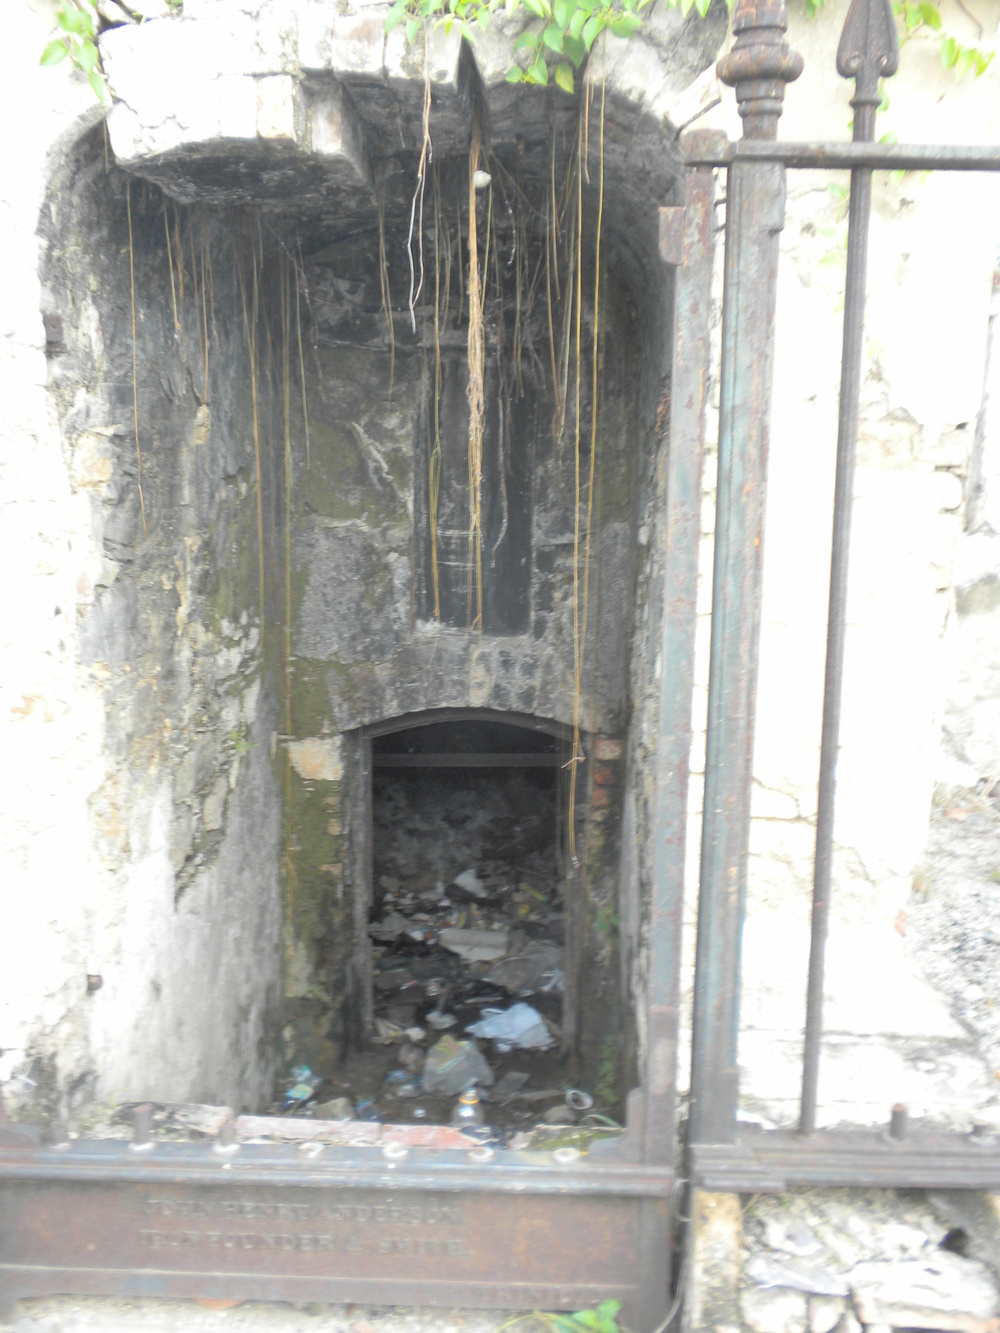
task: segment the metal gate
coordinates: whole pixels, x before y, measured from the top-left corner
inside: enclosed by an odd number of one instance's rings
[[[719,71],[735,87],[745,133],[738,143],[704,131],[684,135],[684,203],[660,211],[661,256],[676,272],[669,436],[657,799],[643,1086],[629,1097],[626,1133],[588,1152],[514,1153],[438,1127],[353,1125],[336,1142],[293,1132],[290,1143],[252,1142],[261,1125],[251,1117],[227,1118],[213,1144],[153,1142],[147,1112],[139,1111],[131,1144],[50,1137],[0,1121],[0,1308],[23,1296],[52,1292],[573,1309],[617,1296],[635,1333],[662,1329],[670,1292],[671,1200],[675,1185],[676,1086],[681,920],[704,422],[708,375],[716,171],[726,170],[726,236],[717,511],[708,734],[695,992],[691,1099],[683,1174],[701,1188],[761,1191],[802,1184],[1000,1187],[1000,1143],[988,1137],[907,1132],[905,1112],[897,1108],[887,1132],[815,1132],[815,1119],[851,503],[861,364],[867,235],[872,169],[999,170],[1000,150],[873,144],[879,81],[897,68],[895,31],[888,0],[853,0],[837,56],[840,73],[856,80],[853,144],[777,142],[784,86],[799,75],[802,61],[786,46],[784,0],[740,0],[735,19],[736,42]],[[851,168],[850,223],[814,903],[800,1129],[752,1132],[736,1123],[740,950],[746,876],[778,238],[783,223],[786,168]]]

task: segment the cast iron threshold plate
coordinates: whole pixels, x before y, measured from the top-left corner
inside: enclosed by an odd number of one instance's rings
[[[57,1293],[564,1310],[583,1308],[612,1297],[623,1302],[622,1319],[637,1333],[649,1333],[663,1316],[667,1305],[670,1168],[640,1163],[630,1133],[578,1155],[571,1151],[515,1152],[477,1143],[457,1130],[436,1126],[352,1124],[350,1144],[323,1142],[313,1129],[298,1142],[260,1142],[258,1117],[240,1117],[230,1143],[76,1140],[47,1146],[14,1125],[0,1125],[0,1308],[24,1297]]]

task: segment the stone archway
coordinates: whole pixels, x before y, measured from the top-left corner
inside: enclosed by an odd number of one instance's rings
[[[404,51],[400,32],[383,42],[381,10],[337,16],[325,5],[283,6],[281,18],[188,0],[183,17],[108,31],[101,41],[115,99],[108,125],[113,158],[105,172],[101,140],[88,143],[60,186],[80,207],[48,217],[47,280],[67,334],[52,387],[82,485],[92,489],[108,565],[82,629],[85,663],[102,673],[117,765],[95,801],[95,845],[110,845],[119,908],[109,912],[120,969],[107,990],[95,1057],[116,1091],[261,1105],[278,1059],[282,997],[326,996],[325,1031],[339,1043],[360,923],[354,919],[363,812],[361,728],[397,714],[447,706],[546,715],[603,739],[608,752],[581,784],[581,808],[589,813],[588,904],[593,987],[581,1032],[587,1060],[596,1061],[623,1024],[615,938],[626,732],[654,708],[657,617],[645,607],[658,570],[659,435],[669,371],[670,272],[658,260],[657,206],[673,202],[680,167],[668,114],[722,37],[723,16],[705,26],[668,11],[651,19],[641,41],[606,55],[604,305],[607,442],[598,465],[589,655],[576,671],[572,627],[573,498],[565,446],[553,442],[543,312],[538,309],[536,385],[518,399],[522,510],[504,526],[515,560],[497,587],[517,583],[516,613],[502,607],[482,635],[431,611],[427,559],[428,331],[408,329],[405,258],[427,69],[435,156],[446,190],[466,169],[471,107],[477,107],[496,161],[530,202],[572,155],[581,107],[557,91],[513,90],[504,81],[514,35],[498,23],[472,53],[436,29],[429,53]],[[464,341],[461,323],[442,341],[445,464],[461,459]],[[379,239],[392,267],[395,349],[390,347],[379,288]],[[282,342],[291,343],[292,404],[282,409]],[[152,971],[128,956],[138,938],[158,941]],[[199,1031],[192,1000],[219,1015],[212,1040]],[[137,399],[132,396],[131,294],[136,300]],[[495,402],[485,416],[489,458],[501,428]],[[452,465],[445,500],[457,514],[461,488]]]

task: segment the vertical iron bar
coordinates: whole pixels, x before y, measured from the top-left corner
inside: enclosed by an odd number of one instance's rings
[[[645,1070],[644,1074],[645,1108],[643,1158],[645,1162],[672,1163],[674,1152],[681,943],[698,569],[707,378],[710,347],[715,181],[712,167],[685,171],[683,206],[660,209],[660,257],[673,268],[673,324],[669,370],[669,419],[663,449],[667,466],[659,715],[656,756],[653,876]],[[699,130],[684,138],[719,150],[725,141],[721,135]]]
[[[836,768],[839,746],[851,523],[863,347],[863,334],[872,171],[867,167],[852,168],[851,182],[832,546],[810,949],[799,1132],[810,1135],[815,1129],[822,1021],[824,976],[832,871]],[[876,110],[880,102],[879,79],[894,74],[899,58],[894,23],[888,0],[852,0],[836,58],[840,74],[856,79],[853,141],[873,142]]]
[[[716,523],[706,765],[693,1024],[689,1136],[691,1143],[726,1143],[735,1140],[738,1082],[739,973],[747,865],[766,471],[774,339],[774,315],[779,237],[784,218],[785,170],[778,164],[736,163],[728,170]],[[734,21],[735,47],[719,64],[719,77],[735,86],[746,138],[775,140],[786,84],[800,75],[803,61],[783,42],[788,16],[783,0],[740,0]]]

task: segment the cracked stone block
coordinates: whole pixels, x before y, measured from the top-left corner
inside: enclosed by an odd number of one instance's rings
[[[450,34],[436,26],[430,27],[430,48],[425,51],[424,42],[419,36],[412,46],[407,43],[404,28],[400,25],[387,35],[385,31],[385,17],[388,8],[380,6],[345,15],[333,14],[330,28],[329,57],[324,66],[339,75],[375,74],[383,79],[423,80],[427,73],[433,85],[443,85],[457,90],[459,79],[459,61],[462,39],[456,27]]]
[[[257,105],[256,128],[259,138],[296,141],[297,102],[295,82],[290,75],[284,74],[257,79]]]

